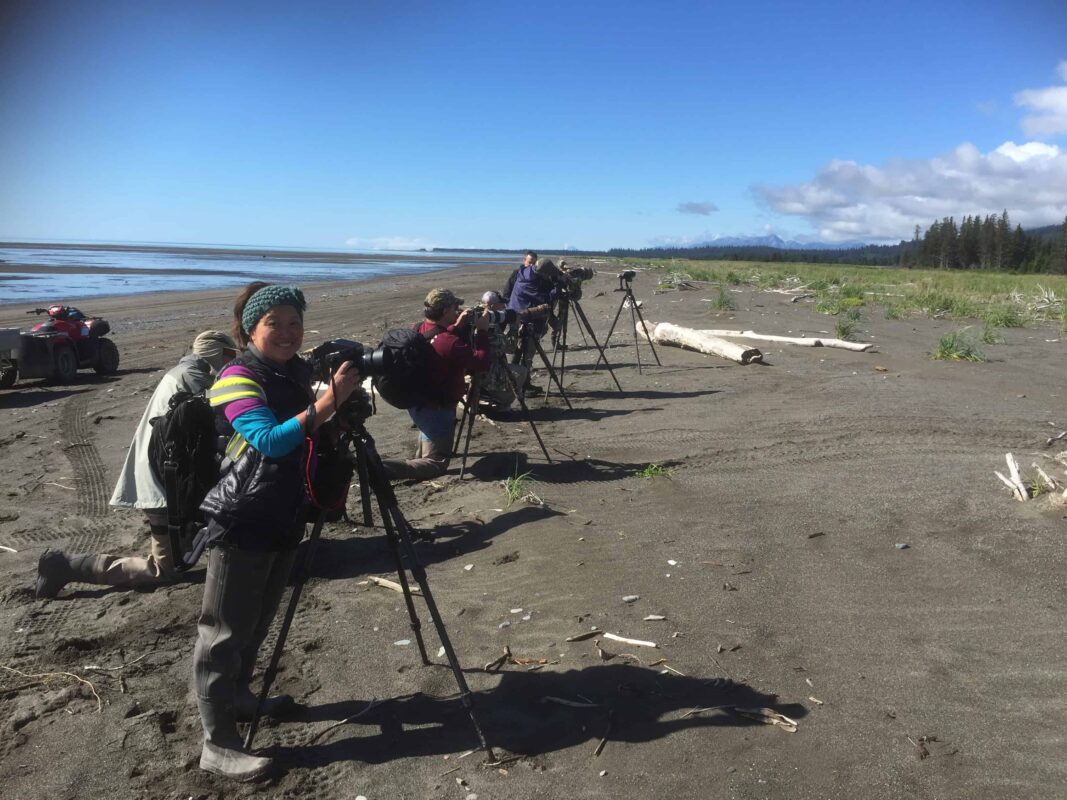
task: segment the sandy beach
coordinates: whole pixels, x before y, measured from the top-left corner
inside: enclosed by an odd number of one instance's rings
[[[1008,451],[1061,477],[1044,440],[1066,427],[1062,331],[1049,324],[1005,331],[984,364],[931,362],[926,353],[955,322],[865,314],[855,337],[877,345],[868,353],[761,343],[766,363],[746,366],[662,346],[657,367],[644,344],[639,373],[628,311],[607,350],[622,392],[587,347],[570,351],[565,385],[575,409],[534,399],[532,414],[553,459],[547,463],[523,418],[514,414],[475,425],[468,480],[458,479],[458,462],[436,483],[397,487],[401,508],[412,523],[437,535],[417,548],[471,689],[478,718],[504,764],[485,765],[463,706],[426,611],[416,597],[433,666],[421,665],[399,594],[367,583],[367,577],[396,575],[380,528],[330,523],[316,555],[275,686],[301,703],[293,718],[265,724],[255,740],[281,767],[272,781],[232,785],[199,771],[200,721],[187,695],[203,567],[185,582],[147,593],[72,584],[56,601],[33,599],[37,557],[49,546],[76,552],[140,553],[147,545],[142,517],[106,505],[134,428],[157,381],[202,329],[229,326],[233,289],[78,301],[83,311],[108,318],[123,359],[116,377],[85,373],[70,387],[28,380],[0,393],[0,545],[18,552],[0,551],[0,794],[12,800],[56,798],[519,798],[1057,798],[1067,785],[1063,756],[1064,510],[1045,497],[1019,504],[994,477]],[[375,345],[386,329],[416,321],[427,289],[447,285],[471,302],[506,281],[507,268],[467,267],[429,274],[309,286],[305,344],[342,336]],[[782,335],[832,334],[834,321],[780,294],[739,289],[734,312],[711,312],[712,288],[653,294],[654,278],[640,272],[633,286],[647,319],[700,328],[741,328]],[[406,414],[381,404],[368,426],[384,456],[408,455],[415,438]],[[586,283],[583,305],[598,335],[605,335],[620,301],[610,267]],[[526,472],[540,504],[508,503],[500,480]],[[797,720],[795,734],[736,711],[767,708]],[[654,648],[595,638],[565,641],[592,628],[657,644]],[[0,327],[25,327],[27,306],[3,305]],[[485,671],[507,646],[516,662]],[[358,494],[352,492],[349,515],[359,520]],[[669,474],[642,478],[651,463]]]

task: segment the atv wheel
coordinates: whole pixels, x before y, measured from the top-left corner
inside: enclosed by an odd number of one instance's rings
[[[74,348],[68,345],[61,345],[54,348],[54,363],[55,367],[54,376],[56,382],[65,384],[74,382],[77,376],[78,363]]]
[[[18,376],[18,370],[17,365],[13,362],[5,359],[0,361],[0,389],[10,389],[15,383]]]
[[[105,338],[101,338],[99,342],[99,350],[97,362],[94,365],[94,369],[97,374],[104,375],[114,374],[118,370],[120,358],[119,350],[112,340]]]

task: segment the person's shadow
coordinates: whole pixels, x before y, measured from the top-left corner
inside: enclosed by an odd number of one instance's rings
[[[540,755],[593,741],[649,742],[693,727],[746,726],[764,724],[737,710],[767,708],[797,720],[807,713],[802,705],[778,703],[777,695],[762,693],[747,685],[723,678],[706,679],[683,676],[626,663],[614,663],[561,672],[541,671],[531,672],[521,667],[509,667],[496,687],[474,696],[474,712],[488,741],[499,757]],[[367,710],[368,701],[356,700],[305,707],[300,717],[318,730],[303,747],[276,747],[272,753],[285,765],[319,766],[345,760],[380,763],[403,757],[447,754],[481,747],[470,719],[458,696],[441,699],[419,693],[387,700]],[[357,719],[327,731],[328,725],[359,714]]]

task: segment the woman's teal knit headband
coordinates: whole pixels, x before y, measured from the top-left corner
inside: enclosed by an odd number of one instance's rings
[[[272,307],[280,305],[289,305],[295,307],[302,315],[306,308],[306,303],[303,292],[296,286],[271,285],[262,288],[257,291],[249,298],[244,307],[241,320],[242,328],[246,334],[250,334],[257,323]]]

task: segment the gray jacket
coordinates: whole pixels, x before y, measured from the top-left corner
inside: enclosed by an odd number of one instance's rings
[[[164,489],[156,479],[149,465],[148,450],[152,427],[149,420],[167,413],[170,399],[178,392],[185,391],[196,394],[204,391],[213,383],[214,377],[208,361],[193,355],[186,355],[170,370],[163,376],[152,395],[136,430],[110,501],[111,506],[161,511],[167,507]]]

